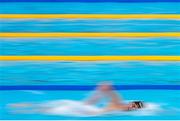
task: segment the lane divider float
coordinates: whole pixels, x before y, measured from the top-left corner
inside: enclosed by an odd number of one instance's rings
[[[180,18],[180,14],[0,14],[0,18],[3,19],[166,19],[179,20]]]
[[[180,61],[180,56],[0,56],[0,61]]]
[[[180,32],[88,32],[90,33],[85,32],[81,33],[75,32],[56,32],[38,33],[13,33],[7,32],[9,33],[4,32],[2,33],[0,33],[0,38],[64,38],[92,38],[107,37],[111,37],[109,38],[116,37],[134,38],[138,37],[137,38],[156,37],[180,37]]]

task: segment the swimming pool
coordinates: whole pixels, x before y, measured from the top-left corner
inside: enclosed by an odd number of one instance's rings
[[[88,95],[86,91],[8,91],[0,92],[2,96],[1,97],[1,106],[2,104],[1,113],[1,119],[14,119],[18,120],[21,119],[26,120],[31,119],[38,119],[47,120],[47,119],[51,120],[55,119],[62,120],[69,119],[80,120],[84,119],[85,120],[94,120],[101,119],[106,120],[104,119],[111,120],[141,120],[139,119],[147,120],[170,119],[179,119],[179,108],[180,106],[178,101],[176,100],[179,100],[179,91],[167,91],[169,90],[164,91],[158,90],[160,91],[152,90],[147,91],[139,90],[134,90],[130,91],[120,91],[124,98],[124,99],[129,100],[141,100],[157,104],[155,108],[148,112],[144,113],[135,112],[127,114],[113,114],[97,116],[83,117],[79,116],[75,116],[63,115],[59,112],[61,114],[57,115],[33,114],[29,114],[15,113],[13,115],[12,109],[7,106],[7,104],[14,103],[18,103],[23,101],[26,102],[33,102],[37,103],[38,102],[42,103],[44,101],[55,101],[67,99],[68,100],[81,100]],[[13,95],[14,96],[9,96],[9,95]]]
[[[1,70],[0,77],[0,82],[1,86],[22,86],[26,85],[35,86],[53,86],[57,85],[62,86],[74,86],[74,90],[56,90],[52,91],[44,90],[0,90],[0,97],[1,104],[0,109],[0,120],[12,120],[10,119],[23,120],[30,119],[55,120],[59,119],[64,120],[70,119],[75,120],[149,120],[167,119],[180,120],[180,106],[178,100],[180,100],[180,93],[179,88],[175,90],[161,89],[137,89],[137,86],[148,85],[165,85],[170,87],[174,85],[180,85],[180,65],[179,61],[139,61],[132,60],[128,61],[68,61],[1,61],[0,66]],[[168,37],[132,38],[86,38],[0,38],[0,44],[1,48],[0,55],[19,55],[23,56],[28,55],[62,55],[66,56],[73,55],[75,56],[80,55],[96,56],[97,55],[128,55],[132,56],[141,55],[155,55],[159,56],[166,55],[170,55],[179,56],[179,52],[180,43],[178,37]],[[64,114],[59,111],[59,115],[38,113],[15,113],[8,105],[12,103],[30,102],[39,103],[63,100],[82,100],[89,95],[90,90],[77,90],[78,86],[93,86],[103,81],[110,81],[115,85],[133,86],[135,89],[119,89],[118,93],[123,95],[124,100],[141,100],[153,104],[150,110],[142,112],[137,111],[131,112],[124,112],[93,116],[81,116]],[[142,20],[136,19],[126,20],[119,20],[105,19],[101,20],[77,19],[0,19],[1,25],[0,33],[11,32],[148,32],[180,32],[179,20],[164,20],[154,19]],[[23,3],[5,3],[0,4],[1,9],[0,14],[48,14],[98,14],[179,14],[179,4],[175,3],[115,3],[83,3],[77,2],[65,3],[67,2],[59,3],[42,3],[37,2]]]

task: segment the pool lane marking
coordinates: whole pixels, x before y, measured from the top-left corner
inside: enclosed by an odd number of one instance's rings
[[[0,61],[180,61],[180,56],[0,56]]]
[[[64,91],[85,91],[92,90],[97,87],[95,86],[97,85],[3,85],[0,86],[0,91],[11,90],[44,90],[51,91],[55,90]],[[180,90],[180,85],[114,85],[115,89],[118,90]]]
[[[172,19],[179,20],[180,18],[180,14],[0,14],[0,18],[3,19]]]
[[[128,3],[145,2],[156,2],[154,3],[159,2],[179,2],[179,0],[0,0],[0,2],[85,2],[89,3],[90,2],[94,3],[99,2],[120,2],[125,3],[123,2]]]
[[[144,38],[145,37],[180,37],[180,32],[95,32],[84,32],[80,33],[76,32],[59,32],[53,33],[55,32],[39,33],[15,33],[17,32],[10,33],[8,33],[4,32],[0,33],[0,38],[56,38],[60,37],[71,38],[90,38],[95,37],[93,38],[106,37],[126,37],[131,38],[140,37]]]

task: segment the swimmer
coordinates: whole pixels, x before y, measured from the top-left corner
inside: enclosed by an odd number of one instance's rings
[[[109,99],[109,100],[106,105],[106,106],[102,108],[100,112],[103,113],[105,113],[113,111],[130,111],[140,109],[144,107],[144,103],[141,101],[134,101],[127,104],[123,102],[122,98],[119,96],[112,85],[108,83],[102,83],[97,86],[95,90],[95,94],[94,94],[90,97],[81,103],[85,104],[84,107],[88,105],[94,106],[97,103],[103,99]],[[22,108],[37,107],[38,105],[31,103],[19,103],[15,104],[11,104],[8,106],[15,108]],[[37,110],[41,109],[39,110],[43,111],[51,109],[46,107],[42,107]],[[83,108],[83,104],[82,107],[80,108]]]
[[[100,84],[96,89],[96,93],[90,97],[87,101],[86,99],[85,103],[91,105],[95,104],[103,98],[107,98],[111,100],[107,103],[107,105],[103,110],[103,112],[117,111],[121,110],[119,111],[130,111],[140,109],[144,107],[144,103],[141,101],[134,101],[127,104],[123,103],[123,100],[122,99],[117,93],[112,85],[108,83],[102,83],[104,84]]]

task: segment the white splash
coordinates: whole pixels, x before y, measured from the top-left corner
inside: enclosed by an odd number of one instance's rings
[[[79,101],[65,100],[60,100],[56,101],[48,102],[40,105],[43,107],[47,107],[48,110],[41,111],[41,113],[50,115],[54,115],[71,116],[78,116],[82,117],[83,116],[87,116],[100,115],[102,111],[102,109],[95,106],[85,104],[85,103]]]
[[[159,104],[151,103],[147,103],[145,104],[145,108],[143,109],[132,111],[117,111],[107,112],[103,112],[103,109],[99,107],[91,105],[88,105],[84,103],[79,101],[67,100],[56,100],[54,101],[50,101],[42,103],[34,104],[29,107],[24,108],[24,107],[19,110],[16,110],[16,113],[25,113],[27,112],[33,114],[37,114],[52,115],[67,116],[80,117],[84,117],[99,116],[109,114],[113,115],[117,115],[122,116],[122,115],[131,116],[145,116],[156,115],[160,112],[162,111],[162,110]]]

